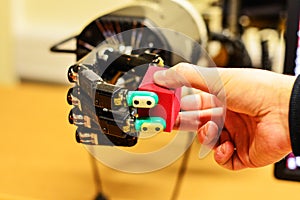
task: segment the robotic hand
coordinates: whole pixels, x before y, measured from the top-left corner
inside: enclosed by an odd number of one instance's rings
[[[174,95],[179,98],[181,89],[171,90],[164,88],[155,88],[153,83],[151,83],[151,76],[155,71],[164,69],[163,59],[157,54],[148,52],[146,49],[145,52],[134,54],[126,54],[115,51],[107,51],[100,55],[98,51],[95,63],[89,64],[78,63],[70,67],[68,71],[68,78],[71,83],[75,83],[75,86],[68,91],[67,98],[68,103],[74,106],[69,115],[69,122],[77,126],[76,135],[77,142],[90,145],[105,145],[128,146],[134,146],[137,142],[138,138],[141,133],[146,134],[155,134],[164,131],[170,132],[179,111],[179,101],[175,101],[177,106],[166,108],[165,100],[174,99]],[[163,108],[174,111],[171,116],[166,115],[167,111]]]

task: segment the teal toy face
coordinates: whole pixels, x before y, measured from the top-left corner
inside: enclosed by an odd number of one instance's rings
[[[134,97],[133,98],[133,105],[131,106],[138,108],[151,108],[155,106],[156,105],[155,100],[153,97],[149,96],[136,96]]]
[[[144,91],[133,91],[128,93],[127,102],[129,106],[132,106],[138,108],[152,108],[157,105],[158,101],[158,96],[154,92]]]
[[[166,127],[166,123],[164,119],[159,117],[148,117],[144,118],[137,118],[135,124],[135,129],[141,133],[150,134],[155,134],[164,131],[164,130]]]
[[[162,124],[158,123],[143,123],[141,127],[141,131],[140,131],[141,133],[150,134],[155,134],[163,131],[164,129]]]

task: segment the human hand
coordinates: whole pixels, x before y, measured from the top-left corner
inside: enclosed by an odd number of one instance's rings
[[[215,139],[219,137],[218,143],[214,146],[214,158],[217,163],[226,168],[233,170],[237,170],[249,167],[251,168],[264,166],[275,162],[281,159],[291,151],[288,122],[289,102],[292,89],[295,77],[257,69],[250,69],[206,68],[200,67],[186,63],[181,63],[169,69],[154,73],[154,81],[159,85],[170,88],[185,86],[199,89],[199,92],[194,94],[183,97],[181,101],[181,109],[183,110],[179,115],[175,126],[186,129],[197,124],[197,128],[198,138],[201,143],[210,144],[215,144]],[[224,97],[226,101],[219,100],[222,92],[225,91]]]

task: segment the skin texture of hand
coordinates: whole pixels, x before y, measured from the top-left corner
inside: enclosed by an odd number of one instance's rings
[[[236,170],[247,168],[261,167],[275,162],[281,159],[291,151],[288,122],[289,102],[292,89],[296,77],[279,74],[265,70],[253,69],[205,68],[185,63],[181,63],[169,69],[154,73],[154,81],[159,85],[169,88],[175,88],[185,86],[195,88],[199,90],[199,92],[186,96],[181,99],[181,106],[182,112],[180,112],[175,126],[187,129],[197,123],[197,128],[198,138],[201,143],[214,145],[214,157],[216,162],[227,169]],[[221,92],[225,90],[223,102],[219,99]],[[219,139],[217,143],[215,141],[217,137]]]

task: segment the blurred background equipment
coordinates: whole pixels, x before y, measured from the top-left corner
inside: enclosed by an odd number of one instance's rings
[[[50,1],[41,2],[37,0],[13,0],[6,4],[10,6],[1,13],[8,16],[1,19],[10,19],[10,25],[5,25],[7,32],[3,34],[11,33],[5,43],[11,38],[11,46],[5,49],[12,52],[13,58],[8,58],[14,68],[9,69],[15,78],[52,82],[67,83],[63,66],[68,66],[74,62],[74,56],[53,55],[49,52],[48,48],[58,41],[67,36],[77,36],[82,27],[93,21],[98,16],[109,14],[118,14],[128,16],[145,17],[151,20],[156,26],[176,30],[196,40],[201,40],[201,43],[207,50],[218,66],[227,67],[253,67],[266,69],[282,73],[284,56],[285,41],[283,35],[285,24],[286,14],[285,1],[281,0],[261,2],[257,1],[253,2],[248,0],[206,0],[200,1],[192,0],[188,1],[170,0],[127,0],[115,2],[107,0],[90,0],[85,3],[75,3],[70,0],[66,0],[57,5]],[[65,44],[64,48],[73,50],[77,48],[75,41]]]
[[[23,79],[29,79],[45,81],[67,83],[64,73],[64,66],[68,66],[74,62],[74,57],[57,55],[53,56],[45,46],[49,47],[66,36],[74,35],[78,35],[78,31],[86,24],[92,21],[98,16],[102,16],[107,14],[114,15],[119,15],[131,17],[141,17],[149,19],[158,27],[168,28],[182,33],[205,45],[208,39],[206,26],[201,16],[188,1],[172,0],[161,0],[157,1],[147,0],[136,0],[114,1],[104,0],[100,1],[96,0],[91,0],[81,5],[69,0],[65,1],[58,6],[54,3],[46,2],[42,2],[35,0],[12,0],[13,29],[13,33],[16,40],[15,47],[15,56],[17,72]],[[65,47],[75,49],[76,44],[72,43],[68,43]]]

